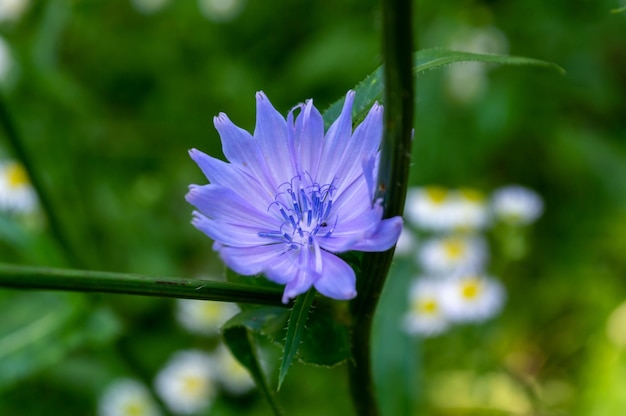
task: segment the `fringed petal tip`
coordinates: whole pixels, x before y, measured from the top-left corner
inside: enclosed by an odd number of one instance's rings
[[[222,112],[221,112],[216,116],[214,116],[213,121],[215,127],[218,128],[218,125],[228,123],[230,122],[230,120],[226,114]]]

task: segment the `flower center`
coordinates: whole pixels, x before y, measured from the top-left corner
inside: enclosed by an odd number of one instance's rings
[[[330,217],[333,204],[333,195],[336,189],[332,183],[324,185],[313,182],[308,175],[298,175],[289,182],[282,185],[280,191],[276,196],[274,202],[267,208],[278,214],[283,221],[278,230],[259,232],[259,236],[287,244],[292,248],[297,248],[312,245],[315,236],[328,237],[333,233],[337,220]]]
[[[423,299],[417,303],[416,308],[416,312],[420,314],[429,315],[433,315],[438,313],[439,307],[437,301],[433,299]]]
[[[425,188],[425,193],[427,197],[433,204],[440,205],[444,203],[447,198],[447,190],[444,188],[436,186],[430,186]]]
[[[461,289],[461,293],[463,298],[468,300],[472,300],[477,298],[481,294],[482,290],[482,286],[480,281],[475,278],[471,278],[462,284]]]
[[[17,164],[10,164],[7,168],[8,185],[12,188],[17,188],[21,186],[27,185],[29,183],[27,174],[23,167]]]
[[[481,204],[484,202],[485,198],[483,194],[480,191],[468,188],[462,188],[458,191],[464,199],[470,202]]]
[[[463,256],[465,251],[465,247],[462,241],[452,239],[444,242],[444,249],[445,253],[449,259],[454,260],[458,260]]]

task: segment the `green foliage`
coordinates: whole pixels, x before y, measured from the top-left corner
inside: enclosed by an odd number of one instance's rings
[[[310,289],[306,294],[298,296],[295,301],[288,320],[284,346],[279,374],[278,389],[280,389],[289,368],[300,346],[301,339],[306,331],[307,322],[311,306],[315,297],[316,293],[315,289]]]
[[[282,413],[276,401],[274,394],[274,389],[269,383],[264,373],[256,347],[254,335],[256,333],[267,331],[273,332],[272,327],[275,331],[276,326],[276,322],[284,322],[285,316],[285,310],[281,308],[262,308],[264,309],[253,308],[242,312],[227,322],[222,329],[224,340],[226,344],[238,361],[244,365],[250,372],[257,385],[262,391],[273,410],[275,415],[281,415]]]
[[[462,49],[451,40],[477,29],[498,29],[505,39],[504,53],[535,57],[564,66],[567,75],[527,68],[485,68],[479,80],[462,84],[482,88],[462,101],[451,86],[452,70],[476,71],[472,61],[419,72],[411,185],[473,186],[487,191],[507,183],[521,183],[538,191],[546,200],[546,215],[526,237],[528,243],[518,261],[503,267],[494,251],[494,272],[505,281],[509,298],[502,315],[485,326],[464,328],[424,342],[398,338],[376,347],[381,360],[388,358],[389,368],[375,368],[384,407],[392,415],[404,402],[406,377],[413,375],[419,382],[411,390],[424,415],[485,414],[619,414],[623,404],[623,346],[607,335],[606,322],[626,296],[624,251],[626,230],[625,182],[621,180],[626,163],[623,119],[626,64],[623,51],[623,14],[608,13],[618,5],[612,0],[573,5],[564,1],[455,3],[416,0],[416,47],[421,50]],[[185,151],[193,146],[219,156],[219,142],[210,118],[222,110],[246,129],[254,127],[254,90],[263,89],[282,113],[309,96],[323,108],[380,65],[377,2],[348,0],[344,2],[249,2],[240,18],[230,23],[211,23],[200,16],[195,2],[170,2],[165,10],[148,16],[136,12],[129,1],[94,0],[87,2],[33,2],[21,21],[0,25],[18,64],[17,82],[1,91],[41,176],[70,241],[89,269],[219,279],[223,269],[207,238],[188,225],[191,208],[182,200],[188,184],[205,182]],[[187,347],[212,348],[216,342],[187,334],[174,323],[170,302],[161,299],[104,295],[82,301],[72,296],[6,292],[2,297],[2,335],[12,321],[26,328],[48,316],[45,341],[16,351],[15,359],[3,361],[0,376],[13,374],[0,395],[0,414],[48,415],[52,409],[69,414],[90,413],[107,383],[118,376],[140,376],[148,386],[170,353]],[[329,365],[346,361],[350,320],[344,304],[314,303],[296,359],[279,395],[281,405],[298,415],[347,414],[346,405],[337,396],[347,393],[343,366],[321,372],[296,361]],[[67,267],[47,228],[3,217],[0,227],[0,262]],[[251,340],[243,361],[255,356],[261,339],[283,344],[289,309],[282,310],[261,329],[250,319],[235,330],[235,341]],[[402,317],[401,282],[390,281],[382,297],[373,340],[388,341]],[[357,120],[380,95],[380,77],[357,90]],[[270,415],[267,405],[253,394],[243,400],[225,400],[221,409],[247,405],[239,414]],[[498,394],[523,400],[499,407]],[[7,149],[4,133],[0,134],[1,155],[16,156]],[[245,277],[245,284],[269,285],[265,279]],[[383,377],[391,369],[401,368],[402,377]],[[411,374],[412,360],[421,360],[422,368]],[[335,345],[322,342],[331,331]],[[466,408],[451,407],[463,398]],[[444,65],[432,54],[430,64]]]
[[[0,324],[0,391],[5,390],[26,378],[42,371],[55,364],[71,351],[89,344],[99,346],[108,344],[121,334],[120,323],[114,315],[104,308],[98,307],[90,310],[87,296],[82,295],[57,293],[20,293],[4,292],[0,298],[0,308],[3,314],[3,318]]]

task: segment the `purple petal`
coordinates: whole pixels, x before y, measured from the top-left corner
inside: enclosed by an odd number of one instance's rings
[[[351,221],[346,223],[342,222],[338,222],[337,226],[329,237],[319,239],[320,246],[325,250],[338,253],[352,250],[354,246],[365,239],[376,231],[376,225],[380,220],[380,215],[376,215],[371,211],[366,215],[355,218]]]
[[[198,229],[203,232],[212,239],[225,245],[237,247],[251,247],[268,244],[268,240],[258,235],[258,230],[247,227],[243,227],[238,225],[229,224],[211,219],[194,210],[194,216],[191,223]]]
[[[352,132],[352,119],[351,115],[355,92],[353,91],[348,91],[341,114],[335,122],[330,127],[325,137],[322,153],[322,159],[324,162],[324,168],[322,173],[320,170],[318,179],[320,183],[331,183],[340,167],[339,165],[343,158],[344,153],[349,144]]]
[[[259,207],[251,203],[232,189],[211,184],[202,186],[191,186],[186,198],[188,202],[195,206],[198,210],[211,219],[230,224],[252,228],[256,232],[267,230],[273,230],[282,223],[282,220],[278,220],[267,213],[264,206]]]
[[[344,185],[340,188],[334,198],[333,205],[333,209],[330,214],[331,218],[335,216],[342,222],[347,221],[355,217],[361,216],[368,211],[372,209],[372,202],[368,188],[368,185],[364,177],[356,178],[351,184]]]
[[[307,100],[305,104],[300,106],[301,111],[296,119],[294,139],[294,146],[299,162],[298,168],[300,172],[308,172],[312,177],[316,177],[322,148],[324,139],[324,124],[322,116],[314,106],[312,100]]]
[[[230,120],[226,114],[221,113],[213,119],[214,125],[218,132],[221,138],[223,152],[225,156],[232,164],[256,171],[262,170],[264,164],[260,149],[257,142],[253,138],[247,131],[237,126]]]
[[[361,251],[372,252],[386,251],[395,245],[399,237],[402,230],[403,222],[402,217],[397,216],[389,219],[382,220],[374,233],[368,236],[364,240],[360,241],[350,248],[353,250]]]
[[[330,253],[322,251],[322,258],[324,269],[321,277],[318,278],[314,284],[315,288],[322,294],[333,299],[344,300],[353,299],[356,295],[356,277],[354,271],[348,264],[338,257]]]
[[[308,291],[309,289],[321,275],[324,269],[323,256],[323,252],[315,242],[313,247],[307,247],[292,250],[284,256],[284,261],[272,264],[270,268],[265,271],[268,278],[276,282],[287,283],[285,289],[283,296],[283,303],[287,303],[291,299],[302,293]]]
[[[353,134],[349,145],[343,155],[341,160],[338,165],[338,169],[335,174],[338,179],[338,184],[349,182],[363,173],[363,167],[377,154],[382,138],[383,122],[382,118],[383,112],[383,108],[376,103],[372,108],[363,122],[358,126]]]
[[[255,247],[229,247],[217,244],[215,248],[219,253],[226,265],[241,275],[253,275],[262,273],[266,269],[268,264],[272,264],[285,255],[285,250],[283,245],[279,244],[257,246]],[[284,284],[286,280],[283,282],[277,282]]]
[[[263,92],[256,93],[257,111],[256,124],[253,138],[256,139],[266,163],[267,169],[271,176],[273,183],[277,186],[287,181],[296,176],[294,152],[291,138],[291,134],[288,129],[285,119],[273,106]]]
[[[246,197],[251,203],[258,207],[269,206],[272,202],[274,197],[275,189],[269,188],[267,183],[258,182],[258,176],[251,176],[240,169],[232,165],[207,155],[196,149],[191,149],[189,153],[191,157],[198,165],[204,174],[211,183],[235,190]]]
[[[286,303],[291,299],[302,293],[306,292],[312,286],[314,282],[319,276],[315,271],[306,266],[309,261],[308,257],[310,254],[308,249],[291,250],[281,257],[269,268],[264,271],[268,279],[281,284],[286,284],[282,299],[282,303]]]

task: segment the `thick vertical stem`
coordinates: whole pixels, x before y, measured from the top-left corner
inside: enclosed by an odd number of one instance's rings
[[[384,66],[384,133],[378,177],[377,197],[384,199],[384,218],[402,215],[406,193],[412,140],[414,94],[412,68],[412,32],[411,27],[412,5],[410,0],[383,0],[383,44]],[[368,253],[363,256],[362,271],[359,281],[359,294],[351,306],[354,321],[352,347],[353,361],[350,366],[349,373],[352,397],[358,414],[375,416],[379,414],[372,373],[370,337],[374,314],[393,256],[393,249],[383,253]]]

